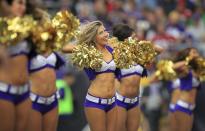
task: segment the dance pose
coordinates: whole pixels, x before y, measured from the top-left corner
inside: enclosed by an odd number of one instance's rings
[[[112,53],[113,49],[107,44],[109,35],[102,23],[102,22],[98,21],[94,21],[87,24],[86,24],[81,32],[83,35],[79,38],[79,42],[83,42],[88,45],[92,45],[103,54],[103,60],[101,68],[95,70],[90,68],[86,68],[84,69],[88,76],[91,81],[91,83],[86,96],[84,105],[85,107],[85,111],[86,117],[90,127],[91,131],[115,131],[116,114],[115,97],[115,84],[114,86],[115,78],[115,73],[116,67],[115,62],[114,62]],[[71,53],[75,47],[76,46],[66,45],[63,50],[64,52]]]
[[[116,95],[117,113],[117,131],[135,131],[138,129],[140,121],[140,109],[138,105],[139,105],[139,93],[140,81],[142,77],[147,75],[146,70],[144,67],[136,63],[135,65],[130,68],[126,69],[119,69],[117,72],[117,77],[120,83],[120,85],[117,89]],[[116,36],[119,41],[123,41],[129,37],[133,37],[134,39],[135,34],[133,29],[131,29],[128,25],[122,24],[118,24],[113,27],[113,35],[115,38]],[[161,52],[163,48],[157,47],[155,47],[155,48],[157,52]]]
[[[6,58],[6,60],[1,62],[0,73],[0,110],[1,108],[0,115],[0,121],[1,125],[0,127],[0,131],[25,131],[27,125],[29,112],[31,108],[31,102],[29,98],[29,75],[27,67],[28,61],[28,54],[30,51],[28,41],[24,40],[20,42],[15,44],[12,44],[6,48],[6,52],[8,53],[9,57]],[[26,12],[27,8],[26,6],[27,2],[26,0],[8,0],[4,1],[8,4],[9,12],[8,17],[12,17],[19,16],[19,17],[24,16],[25,12]],[[7,63],[5,67],[5,62]]]
[[[190,59],[193,59],[199,56],[199,55],[196,49],[192,48],[188,48],[180,52],[177,58],[177,61],[182,61],[185,64],[177,68],[180,78],[179,76],[180,86],[179,85],[180,93],[180,94],[177,101],[175,105],[174,112],[175,117],[177,124],[175,129],[178,131],[189,131],[192,129],[193,115],[193,111],[195,107],[195,100],[197,91],[197,87],[198,87],[200,83],[194,75],[193,71],[189,69],[189,67],[181,60],[185,60],[185,59],[188,55]]]
[[[57,91],[55,83],[56,81],[56,75],[55,70],[59,68],[60,66],[64,64],[64,62],[62,59],[56,52],[49,51],[42,54],[39,54],[33,58],[29,61],[29,66],[31,85],[31,89],[30,98],[32,101],[32,109],[30,113],[30,120],[29,127],[28,131],[56,131],[57,127],[58,115],[58,107],[57,109],[59,95]]]
[[[59,92],[57,91],[56,84],[56,70],[58,69],[66,63],[64,61],[58,53],[54,51],[55,41],[54,42],[55,35],[51,34],[50,30],[55,31],[51,26],[45,27],[44,26],[46,22],[46,25],[52,24],[47,21],[51,21],[47,17],[48,14],[45,11],[38,9],[39,20],[36,28],[36,32],[33,32],[32,41],[33,46],[32,47],[32,55],[31,53],[32,58],[29,61],[28,65],[30,76],[31,87],[30,92],[30,98],[32,102],[32,108],[30,112],[28,131],[56,131],[57,129],[58,117],[58,99],[60,96]],[[52,37],[46,41],[45,41],[41,39],[37,39],[40,38],[35,36],[43,33],[46,32]],[[39,32],[38,28],[42,28]],[[45,46],[47,47],[45,48],[41,48]]]

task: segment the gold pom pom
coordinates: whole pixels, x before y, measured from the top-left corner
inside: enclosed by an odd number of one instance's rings
[[[112,37],[108,39],[108,44],[112,47],[117,47],[119,45],[120,41],[115,37]]]
[[[114,56],[114,60],[116,64],[117,67],[122,69],[124,68],[128,68],[134,65],[135,64],[133,58],[135,58],[134,52],[134,48],[137,42],[136,40],[129,38],[122,42],[118,42],[118,45],[114,47],[113,56]],[[116,41],[115,43],[117,43]]]
[[[132,66],[132,65],[136,63],[141,65],[145,65],[153,61],[154,58],[157,54],[152,43],[149,41],[142,41],[138,42],[138,40],[130,37],[129,38],[122,42],[117,41],[115,38],[111,39],[110,42],[114,44],[115,44],[114,53],[113,51],[114,56],[114,60],[118,68],[128,68]]]
[[[172,61],[168,60],[160,60],[157,64],[157,72],[156,70],[155,74],[158,78],[160,80],[171,80],[175,79],[177,75],[174,69],[173,70],[173,65],[174,65]]]
[[[201,57],[197,57],[199,58],[196,58],[192,61],[195,61],[196,67],[195,66],[196,70],[195,68],[194,70],[198,76],[200,81],[205,81],[205,58]]]
[[[79,29],[78,31],[80,24],[79,19],[78,19],[71,13],[65,10],[63,11],[61,11],[56,14],[52,20],[52,24],[55,29],[56,29],[57,33],[57,42],[62,42],[64,43],[70,41],[73,37],[77,37],[79,33]]]
[[[52,20],[48,17],[43,17],[45,18],[41,20],[35,28],[32,33],[33,34],[32,38],[37,47],[37,51],[40,53],[42,53],[48,51],[58,51],[62,49],[63,45],[67,43],[70,39],[77,36],[78,32],[78,28],[80,24],[78,19],[70,13],[67,11],[60,11],[62,12],[58,12],[54,18]]]
[[[5,44],[6,45],[9,40],[10,36],[8,30],[7,29],[8,25],[6,19],[7,18],[4,18],[0,17],[0,44]]]
[[[36,25],[36,21],[34,20],[32,16],[26,16],[22,17],[18,17],[10,18],[6,18],[6,23],[2,21],[4,33],[3,34],[1,37],[5,37],[3,41],[5,43],[8,45],[12,44],[16,44],[21,41],[28,37],[30,34],[32,30],[35,26]]]
[[[135,49],[135,54],[134,52],[135,56],[134,61],[139,64],[141,65],[145,65],[153,61],[154,57],[156,57],[157,54],[155,50],[154,49],[153,44],[149,41],[139,41],[141,42],[137,42],[139,43],[135,45],[137,46],[133,49]]]
[[[72,60],[73,64],[77,66],[82,69],[83,68],[88,68],[97,69],[101,68],[103,60],[103,56],[101,52],[97,50],[94,46],[88,46],[87,44],[83,43],[81,44],[79,44],[74,50],[72,54]]]
[[[76,31],[79,25],[79,21],[70,13],[66,12],[59,12],[53,20],[53,21],[47,17],[46,17],[37,23],[31,16],[17,17],[4,19],[0,17],[0,36],[1,34],[0,41],[1,43],[6,45],[15,44],[29,36],[31,34],[34,44],[36,44],[37,50],[40,53],[50,50],[55,51],[60,50],[65,43],[66,40],[67,42],[71,38],[77,35],[77,31]],[[58,21],[58,24],[55,23]]]
[[[38,23],[38,24],[35,28],[32,33],[32,39],[34,43],[37,48],[36,49],[38,53],[44,53],[49,50],[54,51],[52,50],[56,50],[59,48],[57,48],[55,43],[56,33],[55,29],[53,28],[50,22],[50,21],[45,20],[47,21],[42,21]]]

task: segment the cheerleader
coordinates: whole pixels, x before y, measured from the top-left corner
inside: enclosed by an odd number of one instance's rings
[[[85,114],[90,127],[91,131],[115,131],[116,114],[115,99],[115,88],[114,84],[115,80],[115,73],[116,67],[115,62],[114,62],[112,53],[113,49],[107,44],[108,42],[108,38],[109,34],[108,33],[105,29],[102,22],[98,21],[87,23],[81,31],[83,35],[79,38],[79,42],[84,42],[85,44],[94,46],[97,50],[101,52],[103,56],[103,60],[102,65],[100,69],[96,69],[86,68],[84,69],[88,76],[91,82],[88,92],[86,96],[84,105],[85,109]],[[63,50],[64,52],[71,53],[75,47],[76,46],[66,45]]]
[[[140,81],[142,77],[147,75],[146,69],[142,66],[138,64],[136,64],[130,68],[126,69],[119,69],[117,72],[117,77],[120,83],[119,85],[120,85],[117,89],[116,95],[117,113],[117,131],[135,131],[138,129],[140,121],[140,117],[139,98],[139,93]],[[134,30],[129,27],[128,25],[122,24],[118,24],[113,27],[113,35],[115,38],[116,36],[119,41],[123,41],[129,37],[134,37],[135,35]],[[157,46],[156,45],[155,50],[158,52],[162,52],[163,49]]]
[[[172,81],[167,82],[168,91],[170,92],[171,98],[169,106],[169,116],[168,116],[170,124],[170,131],[175,130],[176,130],[177,123],[176,120],[174,112],[175,112],[175,105],[178,99],[179,99],[180,93],[180,88],[179,90],[180,83],[180,79],[176,78],[178,79],[176,79]]]
[[[33,32],[32,40],[33,44],[32,53],[32,57],[29,61],[28,65],[30,76],[31,87],[30,92],[30,98],[32,102],[32,108],[30,112],[28,131],[56,131],[57,129],[58,117],[58,99],[61,95],[57,92],[56,83],[56,70],[58,69],[65,64],[64,60],[61,57],[52,47],[56,44],[54,40],[55,35],[52,36],[52,33],[47,30],[51,30],[53,29],[50,25],[48,28],[44,27],[45,24],[48,25],[52,23],[45,23],[49,21],[51,20],[47,18],[48,14],[45,11],[38,9],[39,23],[38,22],[39,27],[37,25],[36,32]],[[34,37],[40,34],[41,36],[41,31],[43,30],[43,32],[47,32],[53,39],[50,39],[47,41],[42,42],[42,39],[38,39]],[[42,29],[40,32],[38,29],[38,27]],[[46,46],[46,48],[41,48],[42,46]]]
[[[191,59],[193,59],[199,56],[199,55],[196,49],[192,48],[188,48],[184,50],[183,50],[178,54],[177,61],[181,61],[181,67],[180,65],[177,69],[179,75],[180,87],[179,85],[180,93],[180,94],[177,101],[175,105],[174,112],[175,118],[177,123],[176,130],[181,131],[191,131],[193,122],[193,111],[195,107],[195,102],[197,90],[197,87],[199,87],[199,82],[194,75],[193,71],[190,70],[188,66],[186,66],[186,62],[184,61],[187,56]]]
[[[31,89],[30,98],[32,101],[32,109],[30,113],[29,127],[28,131],[56,131],[57,127],[58,115],[58,107],[57,109],[59,95],[55,84],[56,80],[56,72],[55,74],[56,69],[57,69],[64,64],[64,62],[62,58],[55,52],[51,51],[46,51],[45,53],[39,54],[33,58],[29,61],[29,66],[31,85]]]
[[[28,54],[30,51],[28,43],[26,40],[24,40],[14,45],[9,46],[6,50],[9,56],[6,59],[7,66],[1,66],[0,73],[0,109],[1,107],[0,116],[0,121],[1,125],[0,127],[0,131],[23,131],[27,130],[25,129],[27,125],[29,112],[31,108],[31,102],[29,98],[29,78],[27,66],[28,60]],[[5,1],[8,5],[9,11],[10,13],[8,17],[12,17],[19,16],[19,17],[24,16],[25,13],[27,8],[26,6],[27,2],[26,0],[5,0]],[[1,63],[1,64],[5,65],[4,64],[5,61]]]

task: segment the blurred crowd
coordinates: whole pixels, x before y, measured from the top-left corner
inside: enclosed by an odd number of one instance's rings
[[[108,32],[114,24],[121,23],[126,23],[132,28],[136,30],[138,39],[145,39],[152,40],[154,43],[164,47],[168,52],[161,57],[170,57],[170,51],[172,54],[177,50],[192,46],[198,48],[202,53],[205,48],[204,44],[205,42],[205,0],[46,0],[47,3],[59,3],[59,8],[64,9],[69,9],[83,22],[95,20],[99,20],[103,22],[107,28]]]
[[[127,24],[136,31],[136,37],[141,40],[145,39],[153,41],[153,43],[161,46],[167,51],[158,57],[163,58],[172,59],[174,54],[180,50],[189,47],[194,47],[198,49],[201,54],[205,56],[205,0],[35,0],[38,4],[52,13],[56,12],[60,9],[68,9],[79,18],[81,22],[99,20],[103,22],[108,31],[111,31],[113,25],[119,23],[125,23]],[[83,101],[88,85],[88,81],[84,73],[75,71],[73,67],[66,73],[68,74],[64,76],[69,79],[67,84],[71,84],[73,101],[74,104],[70,104],[73,108],[69,115],[65,120],[61,121],[62,129],[66,124],[70,125],[65,129],[70,130],[75,129],[75,131],[80,131],[86,123],[83,114]],[[162,114],[166,116],[166,102],[168,105],[168,94],[162,83],[155,83],[148,86],[152,88],[145,88],[143,95],[145,99],[143,109],[150,125],[150,129],[154,131],[158,131],[159,123],[162,118]],[[70,76],[76,76],[75,82],[71,80]],[[63,131],[60,126],[58,131]],[[64,70],[59,72],[65,72],[65,68]],[[62,76],[58,78],[63,79]],[[4,14],[1,11],[0,14]],[[204,96],[200,96],[200,98]]]
[[[50,12],[54,13],[60,9],[65,9],[69,10],[79,18],[81,22],[85,22],[89,21],[98,20],[102,21],[108,31],[111,31],[113,25],[120,23],[126,23],[137,32],[136,37],[141,40],[145,39],[150,40],[166,49],[167,52],[160,57],[170,58],[170,53],[172,54],[178,50],[191,46],[196,47],[204,56],[205,44],[205,0],[36,0],[32,2],[46,9]],[[4,5],[0,8],[6,8]],[[3,14],[2,10],[0,14]]]

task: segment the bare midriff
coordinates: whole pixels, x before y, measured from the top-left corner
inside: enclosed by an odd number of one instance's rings
[[[0,81],[17,86],[20,86],[25,84],[29,82],[29,75],[27,66],[28,62],[28,59],[26,55],[18,55],[20,56],[11,57],[9,58],[7,66],[2,69],[0,69]]]
[[[180,90],[178,89],[174,89],[171,95],[171,103],[176,104],[177,100],[178,101],[180,97]]]
[[[191,104],[195,104],[195,102],[197,90],[198,89],[194,88],[188,91],[181,91],[180,100],[182,100],[186,102]]]
[[[98,75],[97,75],[95,79],[92,81],[90,86],[88,90],[88,93],[94,96],[102,98],[111,98],[115,95],[115,91],[116,92],[114,83],[115,81],[115,77],[114,73],[103,73]]]
[[[139,90],[141,77],[137,75],[133,75],[131,76],[125,77],[121,79],[120,84],[120,88],[119,86],[118,91],[121,95],[131,98],[133,98],[139,95]]]
[[[31,83],[31,92],[41,96],[48,97],[52,95],[56,92],[57,88],[56,90],[56,74],[54,69],[52,68],[46,68],[42,69],[38,71],[31,73],[30,77]]]

